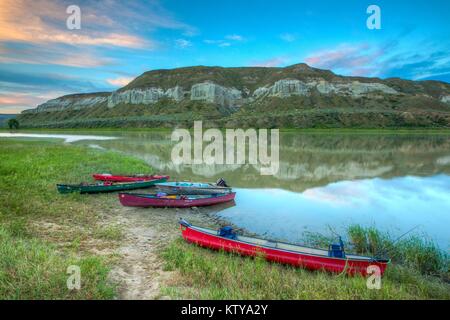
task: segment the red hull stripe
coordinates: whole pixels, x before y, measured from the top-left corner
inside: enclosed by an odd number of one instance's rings
[[[360,274],[367,277],[367,268],[372,265],[378,266],[382,275],[386,269],[387,263],[353,259],[343,259],[314,255],[291,251],[269,248],[235,240],[225,238],[207,233],[188,227],[181,225],[182,235],[187,242],[193,243],[208,248],[216,250],[223,250],[240,254],[246,256],[250,256],[263,255],[268,261],[291,265],[296,267],[300,267],[312,270],[324,270],[335,273],[341,273],[344,271],[350,275]]]
[[[182,207],[207,206],[222,203],[234,200],[235,196],[235,193],[231,193],[221,196],[204,198],[194,199],[178,199],[156,198],[151,198],[143,196],[138,196],[131,194],[121,193],[119,195],[119,199],[122,205],[126,206],[139,207],[175,207],[184,208]]]
[[[93,174],[93,178],[96,180],[100,181],[121,182],[129,182],[144,181],[155,180],[164,179],[168,180],[169,176],[160,175],[138,176],[131,176],[117,175],[97,174]]]

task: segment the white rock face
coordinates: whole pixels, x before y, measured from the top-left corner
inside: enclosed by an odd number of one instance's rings
[[[95,106],[99,104],[107,101],[107,106],[111,108],[121,104],[138,104],[151,105],[163,98],[169,98],[179,102],[187,97],[191,100],[205,101],[207,102],[217,104],[223,107],[236,108],[247,102],[268,97],[277,97],[284,98],[295,95],[304,96],[310,95],[313,90],[317,90],[320,94],[335,94],[354,97],[358,97],[366,95],[372,92],[382,92],[388,94],[397,94],[397,91],[381,83],[341,82],[329,82],[319,78],[305,81],[294,79],[283,79],[276,82],[272,85],[268,85],[258,88],[250,96],[250,91],[246,88],[243,89],[247,98],[243,99],[243,92],[235,88],[230,88],[219,85],[212,82],[206,82],[195,84],[191,87],[190,91],[184,91],[180,85],[166,90],[156,87],[141,89],[134,89],[123,91],[117,91],[108,96],[74,97],[63,97],[51,100],[39,106],[35,109],[24,111],[26,112],[57,111],[69,108],[76,110]],[[446,103],[450,103],[450,96],[442,96],[441,101]]]
[[[256,89],[253,94],[253,97],[257,99],[266,97],[267,96],[272,96],[284,98],[294,95],[302,95],[306,96],[311,94],[311,91],[315,89],[322,94],[336,94],[345,95],[353,97],[359,97],[369,93],[378,91],[389,94],[397,94],[397,91],[381,83],[362,83],[357,81],[350,83],[331,83],[321,79],[318,80],[312,79],[306,82],[298,80],[285,79],[277,81],[272,87],[261,87]]]
[[[391,88],[386,85],[379,83],[361,83],[357,81],[356,81],[348,85],[341,87],[346,89],[350,90],[352,96],[359,96],[372,92],[380,91],[381,92],[389,94],[395,94],[398,92],[397,91]]]
[[[286,79],[277,81],[274,85],[269,87],[265,86],[256,89],[253,94],[253,99],[259,99],[268,96],[284,98],[294,95],[303,95],[305,96],[310,95],[312,90],[316,90],[321,94],[340,94],[355,97],[359,97],[372,92],[380,91],[389,94],[396,94],[397,91],[383,84],[377,83],[362,83],[358,82],[348,83],[331,83],[321,79],[312,79],[306,82],[298,80]]]
[[[316,86],[317,90],[322,94],[330,94],[336,91],[335,87],[333,85],[326,81],[322,80]]]
[[[445,103],[450,104],[450,95],[445,95],[447,96],[442,96],[440,99],[440,101]]]
[[[182,100],[184,97],[184,92],[182,88],[183,87],[177,86],[173,88],[169,88],[166,92],[165,95],[170,98],[173,99],[178,102]]]
[[[306,83],[299,80],[292,80],[287,79],[283,80],[279,80],[270,88],[269,93],[270,96],[276,96],[282,98],[288,97],[294,95],[308,95],[310,91]]]
[[[177,101],[182,100],[184,96],[184,92],[180,86],[176,86],[165,91],[161,88],[154,87],[143,89],[133,89],[120,92],[117,91],[112,93],[108,98],[108,107],[111,108],[117,105],[122,103],[127,104],[140,104],[149,105],[157,102],[161,99],[165,97],[173,99]]]
[[[146,89],[136,89],[128,90],[121,92],[113,92],[108,98],[108,107],[111,108],[117,105],[122,103],[127,104],[148,104],[155,103],[161,98],[165,96],[165,94],[163,90],[159,88],[150,88]]]
[[[128,104],[142,104],[149,105],[157,102],[162,98],[170,98],[178,102],[184,99],[186,93],[180,86],[176,86],[165,91],[161,88],[133,89],[120,92],[113,92],[108,98],[108,107],[112,108],[121,103]],[[193,85],[190,92],[190,100],[200,100],[218,104],[222,106],[235,106],[242,98],[242,92],[234,88],[227,88],[210,82],[206,82]]]
[[[260,87],[255,90],[253,94],[253,97],[257,99],[258,98],[266,96],[270,90],[270,88],[266,87]]]
[[[96,96],[94,97],[62,97],[50,100],[40,105],[36,109],[24,110],[28,113],[44,112],[53,111],[59,111],[67,109],[79,110],[81,109],[90,107],[107,101],[107,97],[101,96]]]
[[[193,85],[191,89],[191,100],[198,100],[218,104],[222,106],[230,107],[234,107],[240,105],[242,100],[242,92],[234,88],[227,88],[216,84],[211,82],[206,82]]]

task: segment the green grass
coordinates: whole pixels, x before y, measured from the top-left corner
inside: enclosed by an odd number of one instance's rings
[[[118,241],[122,240],[124,236],[121,228],[117,226],[101,226],[103,227],[96,228],[94,231],[94,237],[97,238],[109,240]]]
[[[162,253],[166,262],[165,269],[170,270],[178,270],[180,274],[177,283],[164,288],[164,293],[178,298],[207,299],[450,299],[450,285],[435,277],[423,275],[413,269],[394,264],[390,265],[382,280],[382,288],[378,290],[371,290],[367,288],[366,279],[360,276],[350,277],[343,275],[334,275],[323,272],[312,272],[304,270],[267,262],[261,258],[244,258],[236,255],[223,252],[215,252],[186,243],[181,239],[177,239]]]
[[[0,299],[109,299],[115,297],[115,286],[107,281],[106,277],[113,262],[113,258],[92,255],[86,248],[90,241],[100,240],[105,247],[122,238],[122,230],[116,226],[103,225],[101,213],[107,211],[115,200],[106,195],[86,196],[77,194],[61,195],[56,192],[55,184],[61,182],[70,182],[91,181],[91,173],[112,171],[119,172],[144,172],[152,170],[142,161],[113,152],[105,152],[74,145],[62,144],[56,140],[50,141],[31,141],[16,139],[12,140],[0,140]],[[66,272],[69,265],[78,265],[81,269],[81,290],[69,291],[66,284],[68,276]],[[47,230],[41,226],[44,221],[58,228]]]
[[[54,246],[36,239],[22,238],[13,235],[4,228],[0,226],[0,299],[111,299],[115,296],[114,286],[106,282],[109,269],[101,258],[90,256],[79,258],[69,251],[64,254],[58,253]],[[71,290],[67,289],[67,281],[68,277],[67,268],[72,265],[78,266],[80,270],[81,285],[79,290],[75,289]]]
[[[21,216],[30,214],[39,215],[59,215],[63,212],[72,212],[71,206],[76,206],[75,213],[82,210],[87,198],[81,195],[75,194],[62,197],[57,193],[55,185],[62,182],[69,183],[78,183],[82,181],[92,181],[91,174],[95,172],[125,172],[129,170],[139,172],[146,172],[152,170],[142,161],[113,152],[103,152],[89,148],[70,145],[65,145],[55,142],[18,141],[0,141],[0,183],[2,190],[0,197],[1,204],[0,211],[3,215],[8,214],[16,216]],[[25,194],[30,201],[24,201]]]

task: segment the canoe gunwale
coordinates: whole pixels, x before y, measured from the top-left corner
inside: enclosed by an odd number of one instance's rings
[[[76,184],[58,184],[56,185],[59,192],[61,193],[62,190],[73,192],[88,193],[104,193],[122,191],[148,188],[153,187],[156,183],[167,180],[163,178],[161,179],[157,179],[144,181],[122,182],[114,182],[110,184],[106,185],[102,184],[82,184],[84,183]]]
[[[121,182],[130,182],[147,181],[165,179],[164,182],[165,182],[170,179],[170,176],[166,175],[148,174],[133,174],[135,175],[117,174],[95,173],[96,174],[92,174],[92,176],[95,180],[100,181]],[[163,181],[159,182],[163,184]]]
[[[192,199],[186,198],[187,199],[170,198],[166,198],[158,197],[157,194],[146,194],[127,192],[121,192],[120,194],[128,195],[138,197],[151,199],[155,199],[155,200],[159,199],[175,201],[178,200],[193,200],[204,199],[215,198],[226,197],[230,195],[231,194],[237,194],[234,192],[227,193],[213,194],[203,194],[193,195],[195,194],[185,195],[185,196],[189,197],[190,196],[203,196],[200,198],[195,199],[197,198]],[[184,195],[179,195],[179,196],[183,196]]]
[[[237,239],[231,239],[217,235],[217,231],[212,229],[199,227],[191,225],[187,226],[186,224],[180,222],[180,225],[186,228],[189,228],[195,231],[224,240],[233,242],[240,243],[252,246],[257,247],[284,252],[295,254],[304,255],[313,257],[326,258],[331,260],[342,261],[369,262],[384,264],[389,264],[391,260],[389,259],[379,259],[371,257],[352,254],[348,254],[347,256],[351,256],[351,258],[345,257],[347,258],[330,257],[327,255],[323,255],[306,252],[302,251],[298,251],[275,247],[267,246],[255,243]],[[273,241],[273,243],[284,244],[301,248],[320,250],[326,252],[328,250],[314,248],[280,241]],[[270,241],[270,240],[253,237],[247,237],[254,239],[264,241]],[[211,233],[207,233],[201,229],[211,230]],[[361,256],[361,259],[356,258]]]
[[[232,188],[230,187],[212,186],[208,187],[192,186],[173,186],[165,184],[158,183],[154,186],[160,191],[169,194],[178,194],[182,195],[183,194],[187,195],[206,194],[228,194],[233,192]]]
[[[165,182],[159,183],[155,186],[169,188],[186,188],[209,189],[230,190],[233,188],[228,186],[223,186],[217,185],[213,183],[205,183],[176,181],[172,181],[170,182]]]
[[[152,193],[150,196],[147,194],[140,194],[125,192],[119,192],[119,200],[123,206],[138,207],[146,208],[153,207],[160,207],[183,208],[195,207],[200,206],[209,206],[227,202],[234,201],[235,193],[231,193],[216,195],[197,195],[202,197],[192,199],[186,198],[187,199],[173,198],[167,198],[154,196]]]

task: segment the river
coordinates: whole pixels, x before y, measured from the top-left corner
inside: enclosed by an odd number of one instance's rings
[[[222,177],[237,190],[235,206],[223,206],[216,214],[237,225],[257,234],[290,241],[300,241],[305,232],[319,232],[329,236],[331,231],[341,232],[350,224],[373,226],[397,236],[416,226],[416,231],[434,241],[447,251],[450,243],[450,134],[405,134],[280,132],[280,168],[275,176],[262,176],[257,165],[174,165],[171,160],[171,152],[175,143],[171,141],[171,131],[89,132],[78,131],[76,135],[72,132],[62,132],[64,141],[104,150],[113,150],[142,159],[160,173],[169,174],[173,180],[214,181]],[[46,133],[43,138],[50,138],[56,134]]]

